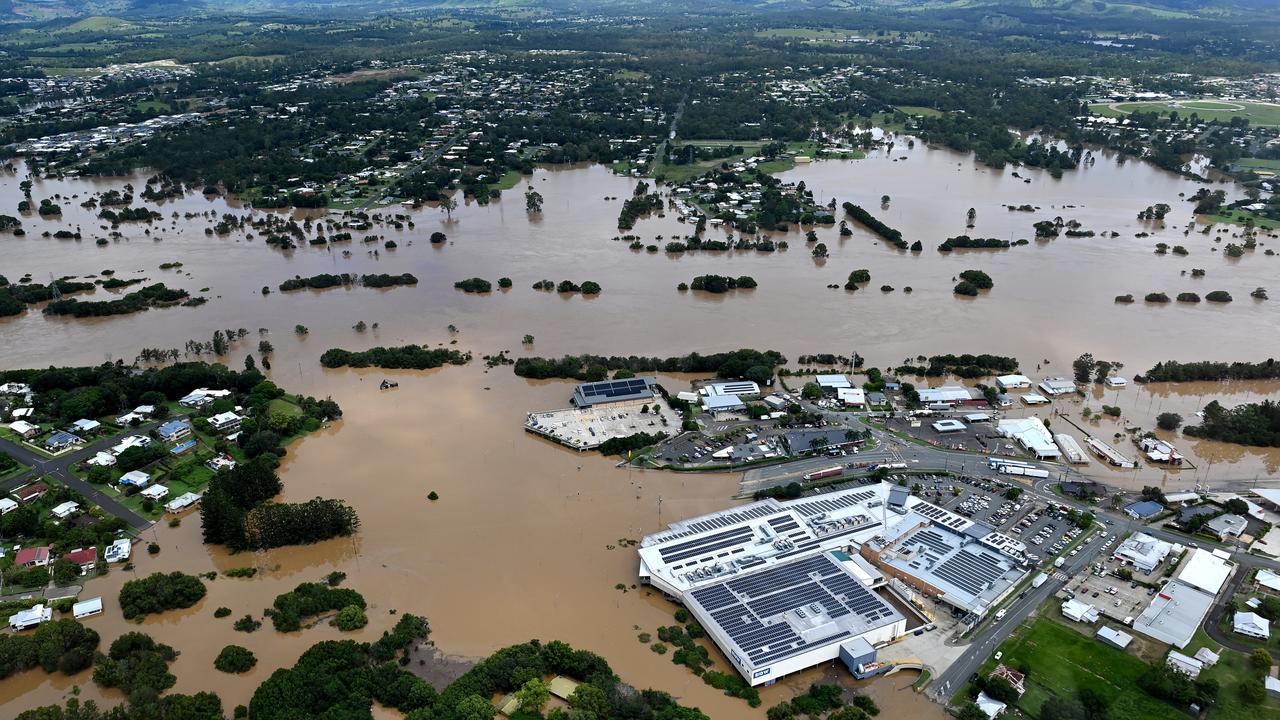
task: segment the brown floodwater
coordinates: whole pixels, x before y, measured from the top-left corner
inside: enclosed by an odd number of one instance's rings
[[[824,263],[812,259],[799,232],[791,232],[789,251],[648,255],[614,241],[618,209],[635,184],[598,166],[537,171],[527,182],[546,197],[541,217],[525,215],[521,184],[490,205],[464,204],[449,218],[433,207],[411,212],[415,229],[374,229],[400,245],[374,256],[360,243],[281,252],[242,234],[206,237],[209,218],[183,219],[185,213],[250,211],[196,195],[163,203],[164,222],[122,228],[124,238],[99,248],[100,222],[78,203],[125,180],[36,181],[34,199],[63,195],[61,222],[24,218],[28,236],[0,238],[0,273],[12,280],[115,271],[120,278],[142,276],[210,298],[206,305],[90,320],[46,318],[37,310],[0,321],[0,369],[132,359],[141,347],[177,347],[225,327],[251,330],[226,361],[237,366],[265,327],[275,347],[273,379],[292,390],[337,399],[346,419],[290,447],[283,473],[287,500],[336,495],[353,503],[364,523],[356,538],[235,557],[200,545],[198,517],[149,531],[164,548],[158,557],[139,556],[136,573],[175,569],[192,572],[254,564],[264,570],[254,580],[218,579],[201,605],[147,620],[141,627],[183,653],[174,665],[178,691],[216,690],[230,707],[248,700],[254,686],[317,641],[342,635],[326,625],[287,635],[265,628],[250,636],[230,630],[233,618],[265,609],[277,593],[340,568],[371,603],[373,623],[354,638],[373,639],[394,620],[391,609],[428,616],[436,645],[451,657],[474,658],[527,638],[559,639],[602,653],[631,684],[663,688],[718,718],[764,715],[718,693],[635,639],[670,621],[672,605],[641,590],[616,591],[635,582],[636,555],[616,542],[650,533],[675,519],[722,508],[736,490],[737,476],[682,476],[616,469],[611,460],[569,452],[520,430],[527,410],[566,406],[570,383],[530,383],[480,363],[422,373],[320,369],[316,359],[325,348],[449,342],[448,324],[459,327],[458,346],[476,353],[665,355],[743,347],[774,348],[789,354],[858,351],[872,364],[895,365],[920,353],[983,352],[1016,355],[1031,376],[1069,373],[1069,360],[1084,351],[1125,363],[1128,376],[1161,359],[1252,359],[1277,354],[1277,313],[1247,294],[1277,276],[1261,250],[1229,261],[1204,234],[1182,235],[1197,184],[1134,162],[1121,166],[1108,156],[1057,181],[1037,170],[991,171],[965,156],[919,145],[854,161],[817,162],[783,174],[786,180],[804,180],[818,197],[859,202],[928,249],[917,255],[897,252],[859,228],[845,240],[832,228],[817,229],[832,254]],[[1121,405],[1127,419],[1148,425],[1161,408],[1189,414],[1215,397],[1227,404],[1274,395],[1280,383],[1131,387],[1087,402]],[[1003,251],[935,252],[937,243],[964,232],[967,208],[978,211],[973,235],[1030,239],[1033,221],[1061,216],[1120,237],[1062,238]],[[1177,445],[1203,469],[1177,471],[1179,483],[1272,473],[1280,462],[1275,453],[1180,439]],[[102,697],[88,677],[46,676],[36,671],[0,682],[0,715],[58,700],[77,685],[85,697]],[[421,280],[416,287],[260,294],[262,286],[323,272],[411,272]],[[941,717],[941,711],[904,687],[912,678],[895,676],[868,686],[889,716]],[[1228,289],[1237,301],[1225,306],[1115,306],[1113,295]],[[676,292],[675,285],[703,272],[754,276],[760,288],[720,297]],[[129,574],[118,569],[85,590],[107,598],[108,613],[89,621],[108,641],[128,629],[112,599]],[[261,660],[253,672],[233,678],[210,670],[216,651],[231,641],[251,648]],[[986,269],[997,285],[982,297],[963,301],[951,295],[952,277],[968,267]],[[595,299],[535,292],[529,285],[543,278],[598,281],[605,290]],[[649,243],[693,230],[670,215],[640,220],[635,232]],[[513,278],[514,288],[477,297],[453,289],[452,282],[472,276]],[[822,676],[817,669],[765,690],[765,708]],[[872,271],[872,284],[858,293],[826,289],[862,266]],[[1163,229],[1135,220],[1136,212],[1159,201],[1175,207]],[[16,207],[22,174],[0,178],[0,208]],[[1187,245],[1191,257],[1153,256],[1156,241]],[[40,238],[41,231],[79,226],[80,242]],[[1002,203],[1041,205],[1036,213],[1008,212]],[[401,382],[396,392],[375,389],[384,376]],[[436,229],[450,236],[444,247],[426,242]],[[1208,269],[1205,279],[1180,275],[1194,266]],[[362,320],[380,327],[359,334],[350,327]],[[226,620],[211,616],[223,604],[234,611]]]

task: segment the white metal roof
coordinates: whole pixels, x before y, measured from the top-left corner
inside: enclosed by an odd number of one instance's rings
[[[1180,581],[1214,595],[1219,591],[1234,568],[1234,564],[1218,557],[1206,550],[1197,548],[1192,550],[1182,565],[1177,577]]]

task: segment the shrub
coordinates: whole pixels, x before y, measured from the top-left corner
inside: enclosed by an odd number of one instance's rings
[[[967,270],[960,273],[961,280],[967,281],[979,289],[990,289],[994,286],[994,282],[988,274],[980,270]]]
[[[214,618],[223,618],[229,616],[232,612],[230,608],[224,606],[216,609],[214,613]]]
[[[214,666],[217,670],[226,673],[246,673],[256,665],[257,659],[251,651],[241,646],[235,645],[228,645],[223,648],[215,659]]]
[[[363,609],[355,605],[349,605],[344,607],[340,610],[335,618],[334,623],[340,631],[353,631],[365,627],[368,623],[368,619]]]
[[[119,599],[124,617],[128,619],[172,609],[180,609],[192,607],[205,596],[207,591],[203,582],[197,577],[174,571],[168,574],[156,573],[144,578],[126,582],[120,590]]]
[[[1228,292],[1221,290],[1209,292],[1205,297],[1205,299],[1210,302],[1221,303],[1227,303],[1232,302],[1232,297]]]

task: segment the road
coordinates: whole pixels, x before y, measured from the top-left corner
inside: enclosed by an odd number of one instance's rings
[[[0,490],[6,493],[41,477],[46,476],[78,492],[89,501],[111,515],[124,519],[133,530],[142,530],[151,526],[153,522],[140,516],[109,495],[75,475],[71,470],[73,466],[114,445],[125,435],[143,434],[160,423],[154,422],[125,430],[116,435],[98,440],[72,451],[50,458],[24,445],[0,438],[0,452],[4,452],[31,469],[0,484]]]
[[[684,111],[687,94],[679,102],[673,114],[672,121],[669,127],[668,136],[656,148],[652,162],[655,165],[664,164],[669,143],[676,138],[678,131],[678,123]]]
[[[1066,584],[1068,578],[1075,575],[1094,561],[1105,542],[1095,534],[1075,557],[1068,557],[1063,567],[1048,573],[1050,577],[1038,588],[1028,587],[1026,594],[1005,606],[1004,618],[990,622],[969,640],[969,648],[949,667],[936,678],[926,693],[934,700],[945,703],[961,688],[995,650],[1032,612]]]

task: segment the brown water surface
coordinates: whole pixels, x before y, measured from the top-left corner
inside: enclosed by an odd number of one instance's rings
[[[920,353],[983,352],[1017,355],[1029,375],[1068,374],[1070,360],[1083,351],[1125,363],[1128,376],[1161,359],[1254,359],[1280,350],[1277,312],[1247,293],[1275,279],[1274,260],[1257,252],[1228,261],[1208,236],[1180,231],[1193,218],[1178,193],[1192,194],[1199,185],[1134,162],[1119,167],[1109,156],[1058,181],[1037,170],[992,171],[959,154],[917,145],[857,161],[813,163],[783,174],[786,180],[804,180],[820,197],[859,202],[927,248],[914,256],[883,245],[861,228],[842,240],[834,227],[817,229],[833,256],[817,263],[794,230],[789,251],[650,255],[614,241],[617,213],[635,183],[596,166],[537,171],[527,182],[546,197],[542,216],[525,215],[519,185],[490,206],[464,205],[450,219],[434,208],[385,210],[413,215],[415,229],[375,229],[400,245],[376,255],[360,242],[280,252],[242,234],[208,237],[209,218],[183,219],[182,213],[248,213],[219,199],[191,196],[163,204],[164,223],[123,228],[124,239],[98,248],[99,221],[78,202],[124,181],[38,181],[33,197],[64,196],[62,222],[25,218],[28,236],[0,238],[0,272],[11,280],[116,271],[118,277],[145,276],[210,298],[207,305],[91,320],[45,318],[38,310],[0,321],[0,369],[133,359],[140,347],[177,347],[224,327],[251,330],[226,362],[238,365],[264,327],[275,346],[273,379],[294,391],[335,398],[347,413],[343,421],[292,446],[282,471],[288,500],[340,496],[354,504],[364,524],[356,538],[234,557],[201,545],[198,517],[149,531],[164,549],[158,557],[139,556],[136,574],[175,569],[198,572],[250,564],[264,569],[254,580],[218,579],[201,605],[147,620],[141,628],[183,652],[173,667],[180,691],[216,690],[229,708],[247,701],[255,685],[318,640],[343,635],[326,625],[283,636],[267,627],[250,636],[230,630],[233,618],[263,610],[278,593],[339,568],[370,602],[372,623],[356,639],[371,639],[392,623],[391,609],[428,616],[436,644],[450,656],[477,657],[530,638],[558,638],[602,654],[632,684],[663,688],[719,718],[760,716],[637,642],[636,634],[670,622],[671,604],[643,590],[616,591],[635,582],[636,554],[616,546],[676,519],[725,507],[738,478],[621,471],[599,456],[572,453],[520,431],[526,411],[566,406],[570,383],[526,383],[505,367],[486,372],[481,363],[423,373],[321,370],[316,359],[325,348],[449,342],[452,323],[462,350],[547,355],[582,353],[666,355],[744,347],[774,348],[789,354],[858,351],[874,365],[895,365]],[[1131,387],[1086,400],[1096,410],[1105,401],[1147,427],[1162,408],[1189,415],[1214,396],[1229,404],[1275,395],[1280,383]],[[1179,439],[1200,469],[1178,471],[1178,483],[1275,472],[1276,453]],[[1063,238],[1002,251],[938,253],[934,247],[950,234],[1031,238],[1031,223],[1059,215],[1120,237]],[[0,716],[57,700],[78,684],[86,697],[103,697],[86,675],[71,679],[34,672],[0,682]],[[260,293],[293,276],[323,272],[412,272],[421,282],[412,288]],[[899,675],[868,686],[889,717],[941,717],[941,711],[904,687],[912,678]],[[1237,299],[1227,306],[1116,306],[1115,294],[1228,289]],[[676,292],[675,285],[703,272],[755,276],[759,289],[719,297]],[[117,569],[85,590],[106,597],[108,612],[89,621],[108,641],[135,626],[121,620],[114,597],[130,574]],[[261,661],[247,676],[228,676],[210,670],[218,649],[232,641],[252,649]],[[970,301],[952,296],[953,276],[966,268],[986,269],[997,281],[994,290]],[[605,290],[596,298],[534,292],[531,283],[543,279],[597,280]],[[636,231],[647,243],[693,230],[670,215],[641,220]],[[452,289],[453,282],[473,276],[513,278],[514,288],[478,297]],[[765,708],[822,676],[814,669],[765,691]],[[873,283],[856,293],[825,289],[859,267],[871,268]],[[1134,219],[1139,210],[1158,201],[1175,206],[1163,229]],[[0,208],[17,206],[20,175],[0,179]],[[1187,245],[1191,257],[1153,256],[1156,241]],[[79,226],[80,242],[40,238],[41,231]],[[449,234],[448,244],[432,247],[426,239],[436,229]],[[1039,205],[1036,213],[1009,212],[1001,203]],[[401,382],[396,392],[376,390],[384,376]],[[977,209],[977,228],[964,228],[967,208]],[[1209,270],[1206,279],[1180,275],[1193,266]],[[361,320],[380,328],[357,334],[350,326]],[[232,617],[215,621],[213,609],[231,607]],[[182,261],[180,270],[158,270],[165,261]],[[1080,406],[1060,403],[1079,422]]]

